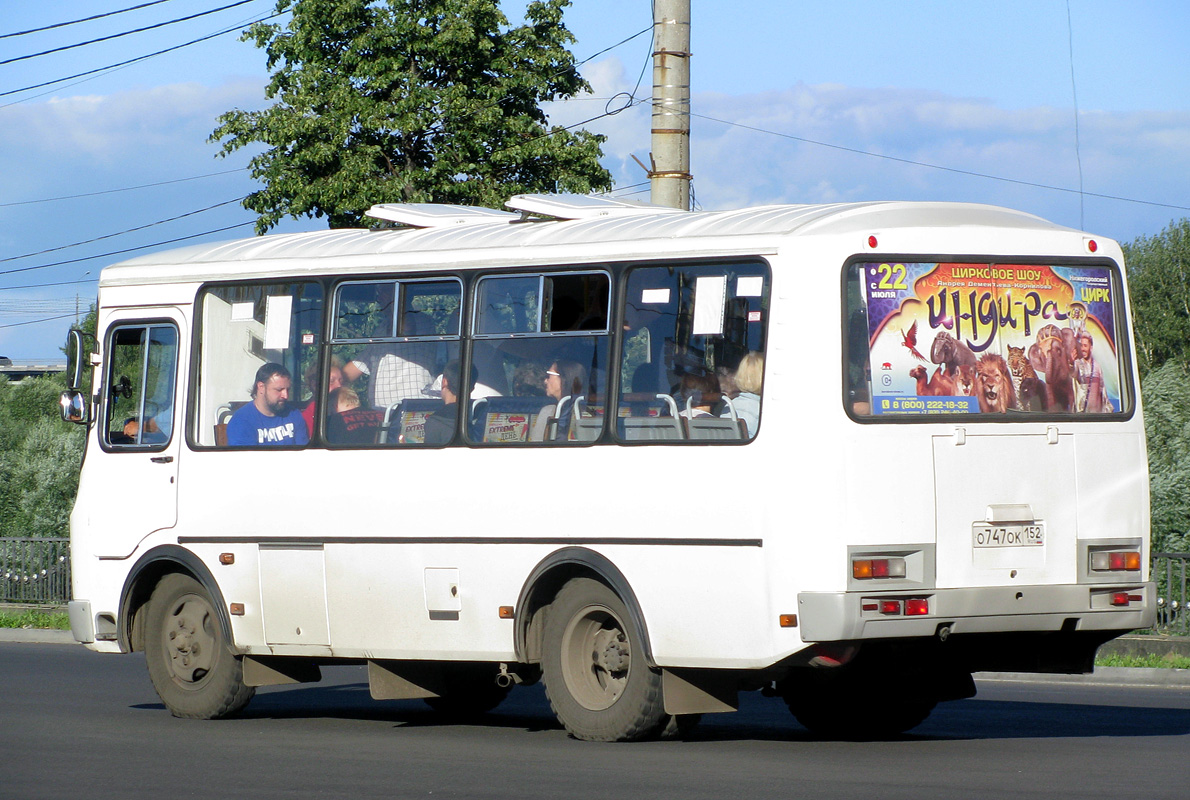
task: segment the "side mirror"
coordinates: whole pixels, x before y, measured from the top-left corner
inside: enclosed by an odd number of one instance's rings
[[[73,388],[62,393],[60,397],[61,414],[64,421],[79,424],[87,424],[87,408],[85,394]]]

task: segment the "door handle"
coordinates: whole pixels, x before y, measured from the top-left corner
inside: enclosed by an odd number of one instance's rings
[[[162,456],[152,457],[151,460],[154,463],[171,463],[173,460],[173,456]]]

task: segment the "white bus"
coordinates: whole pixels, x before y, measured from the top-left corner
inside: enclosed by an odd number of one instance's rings
[[[145,651],[152,684],[173,715],[206,719],[236,714],[262,685],[317,681],[325,664],[365,663],[375,699],[422,698],[444,713],[484,713],[517,684],[542,679],[557,718],[579,739],[630,740],[672,733],[706,713],[735,710],[741,690],[779,696],[809,730],[828,736],[890,735],[916,726],[939,701],[973,696],[976,670],[1087,673],[1099,644],[1154,620],[1145,442],[1119,245],[1021,213],[982,205],[886,202],[690,213],[593,197],[517,195],[504,211],[429,205],[376,205],[377,229],[276,235],[147,255],[103,270],[94,347],[74,336],[95,388],[63,395],[63,416],[89,425],[72,530],[74,638],[97,652]]]

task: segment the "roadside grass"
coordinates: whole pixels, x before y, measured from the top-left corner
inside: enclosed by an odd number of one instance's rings
[[[1144,655],[1100,654],[1095,661],[1096,666],[1113,667],[1171,668],[1176,669],[1190,669],[1190,657],[1170,653],[1165,655],[1150,654]]]
[[[48,629],[63,630],[70,630],[70,625],[68,616],[65,611],[50,611],[38,609],[0,609],[0,628]]]

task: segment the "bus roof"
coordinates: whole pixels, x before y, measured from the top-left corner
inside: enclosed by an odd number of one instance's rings
[[[794,235],[832,235],[896,228],[938,228],[973,227],[1065,231],[1071,230],[1026,213],[989,205],[934,202],[873,202],[815,205],[771,205],[738,210],[683,212],[657,206],[611,201],[610,213],[593,213],[587,202],[568,203],[562,195],[522,195],[510,200],[509,206],[523,210],[520,216],[488,209],[472,214],[450,212],[454,207],[419,204],[374,207],[371,215],[383,219],[413,220],[398,228],[346,229],[290,234],[275,234],[186,247],[147,254],[103,269],[101,286],[227,278],[258,273],[264,268],[283,274],[296,274],[318,262],[321,269],[330,258],[344,260],[344,268],[381,264],[400,255],[423,254],[426,264],[456,262],[463,250],[494,257],[496,263],[524,261],[525,249],[621,244],[591,257],[605,259],[628,257],[625,253],[656,252],[657,241],[669,241],[664,251],[677,255],[671,242],[682,241],[681,253],[693,252],[696,241],[748,238],[746,248],[775,248],[779,238]],[[496,254],[508,250],[506,259]]]

